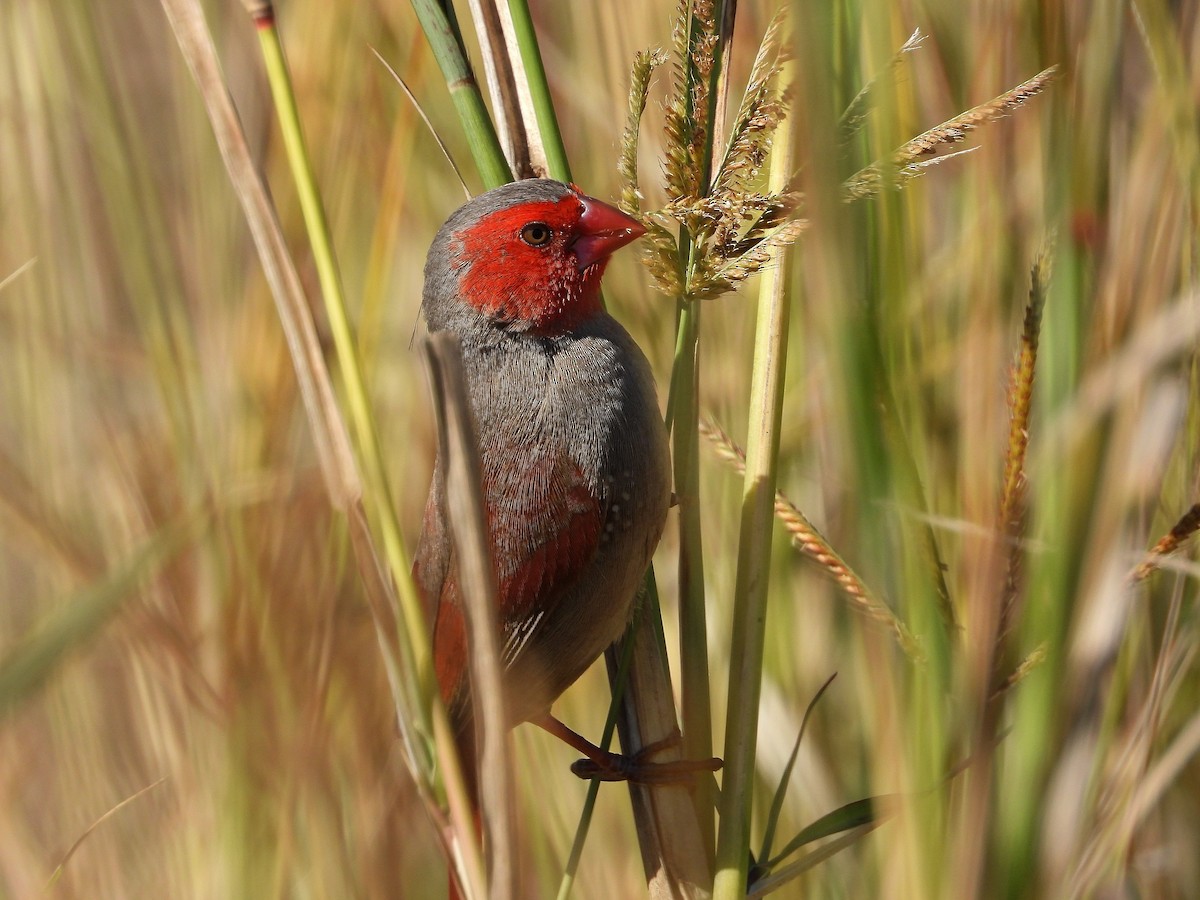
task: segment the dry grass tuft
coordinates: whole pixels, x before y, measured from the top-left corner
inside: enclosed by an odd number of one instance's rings
[[[777,517],[789,536],[793,546],[817,563],[833,578],[852,605],[869,619],[892,633],[898,644],[913,662],[925,663],[925,655],[917,639],[887,604],[875,595],[796,506],[780,491],[776,491],[774,504]],[[745,452],[714,420],[701,420],[700,432],[709,442],[717,456],[727,463],[740,474],[744,475],[746,462]]]
[[[1132,583],[1144,580],[1160,567],[1166,557],[1179,551],[1190,538],[1200,530],[1200,503],[1193,505],[1175,524],[1166,535],[1159,539],[1143,561],[1130,573],[1129,579]]]
[[[806,225],[797,215],[800,197],[792,192],[762,193],[763,171],[774,133],[786,117],[792,90],[779,84],[787,54],[786,10],[782,8],[771,20],[762,38],[727,145],[710,178],[707,169],[706,138],[712,126],[711,84],[718,37],[712,1],[694,3],[690,35],[684,17],[678,21],[672,42],[675,78],[666,105],[664,180],[669,201],[661,209],[639,216],[648,231],[644,260],[660,292],[688,301],[711,299],[731,291],[776,259],[802,232]],[[630,113],[622,148],[623,197],[639,197],[636,163],[638,123],[645,107],[646,56],[640,55],[635,62],[629,107]],[[627,210],[639,213],[639,207],[627,201]]]
[[[863,199],[876,195],[885,185],[899,188],[927,172],[930,165],[935,165],[948,157],[932,160],[920,159],[938,151],[941,147],[962,142],[970,132],[1010,114],[1041,93],[1057,76],[1058,66],[1051,66],[1025,82],[987,102],[958,115],[921,134],[902,145],[886,162],[872,164],[849,178],[844,185],[845,198],[849,201]]]

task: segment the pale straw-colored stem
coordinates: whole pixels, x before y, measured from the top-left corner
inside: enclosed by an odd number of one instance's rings
[[[745,895],[749,857],[750,819],[753,791],[771,550],[776,475],[789,322],[788,267],[786,254],[777,266],[767,270],[760,287],[748,430],[748,439],[734,603],[734,619],[730,653],[728,708],[714,890],[714,900],[739,900]],[[771,162],[770,185],[775,192],[784,189],[791,172],[791,128],[778,133]]]
[[[448,515],[455,551],[456,570],[467,618],[473,712],[478,734],[478,796],[487,853],[487,897],[491,900],[510,900],[518,894],[517,870],[514,864],[516,842],[508,720],[502,688],[504,681],[497,622],[498,592],[483,500],[480,459],[457,338],[444,332],[430,336],[424,348],[438,426],[439,456],[443,461]],[[476,765],[476,760],[463,760],[464,765]]]

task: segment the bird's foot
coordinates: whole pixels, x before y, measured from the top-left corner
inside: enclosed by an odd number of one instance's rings
[[[572,773],[585,780],[622,781],[652,785],[677,784],[691,784],[699,774],[718,771],[724,763],[720,758],[686,759],[656,762],[652,758],[659,753],[681,743],[681,734],[676,730],[673,734],[662,740],[646,745],[634,754],[624,755],[608,751],[576,761],[571,767]]]
[[[572,773],[585,780],[595,779],[617,782],[623,781],[650,785],[691,784],[699,774],[718,771],[724,763],[720,758],[686,759],[655,762],[653,757],[680,744],[682,739],[678,729],[664,739],[647,744],[634,754],[625,755],[602,749],[550,716],[546,716],[535,723],[586,756],[571,765]]]

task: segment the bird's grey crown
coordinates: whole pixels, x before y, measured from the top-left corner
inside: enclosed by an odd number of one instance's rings
[[[494,212],[518,203],[545,201],[554,202],[573,192],[567,184],[551,179],[527,179],[506,184],[488,191],[472,199],[451,214],[434,239],[435,245],[476,221]]]

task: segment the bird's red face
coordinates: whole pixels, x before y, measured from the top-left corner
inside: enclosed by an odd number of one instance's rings
[[[543,336],[568,332],[600,311],[599,283],[610,253],[646,233],[643,225],[615,208],[574,190],[556,200],[529,200],[496,210],[465,227],[455,235],[455,271],[461,272],[458,286],[463,299],[490,318]]]

